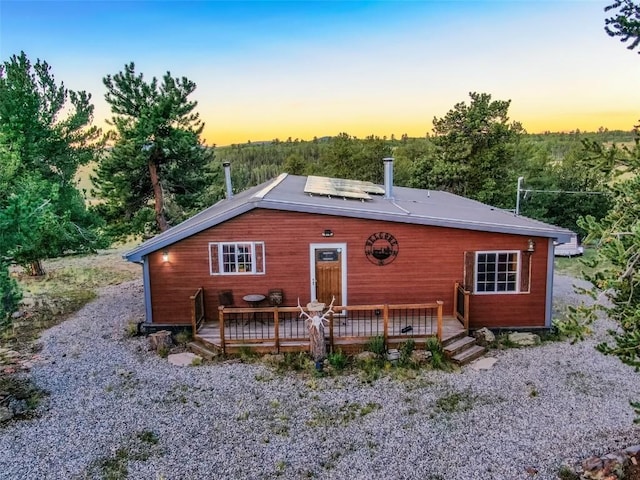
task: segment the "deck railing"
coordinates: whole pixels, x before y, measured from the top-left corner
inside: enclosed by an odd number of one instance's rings
[[[434,336],[441,340],[443,335],[443,301],[418,304],[342,306],[334,307],[335,314],[329,316],[329,325],[324,331],[330,346],[364,343],[369,339],[378,336],[383,336],[386,344],[410,338]],[[223,353],[227,346],[240,345],[255,347],[265,344],[273,344],[278,352],[282,344],[308,342],[309,336],[305,320],[301,318],[299,308],[293,307],[236,308],[219,307],[219,331]]]
[[[463,323],[465,330],[468,330],[469,326],[469,307],[470,291],[466,290],[462,284],[456,281],[454,288],[453,316]]]
[[[202,325],[205,319],[204,292],[203,288],[199,288],[194,295],[190,296],[191,306],[191,316],[192,330],[194,336]]]

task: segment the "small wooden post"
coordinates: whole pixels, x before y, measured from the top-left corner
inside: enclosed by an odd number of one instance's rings
[[[219,329],[220,333],[221,345],[223,356],[226,352],[225,338],[224,325],[224,306],[220,306],[218,307],[219,311]]]
[[[443,334],[443,301],[439,300],[435,303],[437,303],[437,337],[440,342],[442,342]]]
[[[280,352],[279,347],[280,349],[279,328],[279,316],[278,309],[277,305],[275,306],[274,307],[274,325],[275,345],[276,353]]]
[[[454,318],[458,318],[458,313],[457,315],[458,309],[458,293],[459,283],[455,281],[454,285],[453,306],[453,316]]]
[[[469,326],[469,309],[470,297],[469,292],[465,288],[464,293],[464,327],[468,334]]]
[[[385,304],[383,308],[383,330],[384,344],[387,345],[388,343],[388,339],[389,317],[389,308],[388,304]]]
[[[199,290],[200,310],[200,314],[202,318],[202,322],[203,324],[206,318],[205,304],[204,293],[204,287],[201,287]]]
[[[198,331],[197,330],[196,307],[197,292],[196,295],[190,296],[191,304],[191,315],[192,335],[194,339]]]
[[[334,317],[333,312],[331,312],[329,318],[329,339],[330,351],[334,353]]]

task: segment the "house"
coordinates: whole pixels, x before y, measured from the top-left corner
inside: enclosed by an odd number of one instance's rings
[[[569,257],[580,256],[584,254],[584,248],[579,242],[577,234],[573,234],[568,242],[562,243],[555,242],[555,250],[554,252],[555,256]]]
[[[444,312],[459,311],[466,300],[466,328],[547,328],[551,326],[554,242],[567,242],[574,233],[450,193],[393,186],[393,159],[385,159],[385,184],[380,186],[365,182],[285,174],[233,196],[231,192],[229,165],[225,164],[228,197],[191,218],[145,242],[125,255],[126,259],[143,265],[146,318],[145,326],[155,329],[192,325],[195,293],[199,292],[198,309],[205,323],[218,321],[223,310],[255,308],[261,315],[274,306],[283,309],[316,300],[329,304],[333,296],[343,315],[350,306],[370,305],[380,319],[382,306],[438,302]],[[412,330],[407,323],[401,331]]]

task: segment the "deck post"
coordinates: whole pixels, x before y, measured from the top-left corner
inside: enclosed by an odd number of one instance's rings
[[[330,313],[329,318],[329,340],[330,352],[333,353],[334,351],[334,317],[333,313]]]
[[[385,303],[383,310],[383,332],[384,340],[385,348],[388,342],[388,338],[389,316],[389,305]]]
[[[439,300],[435,303],[437,303],[437,337],[440,342],[442,341],[443,335],[443,301]]]
[[[455,281],[454,285],[453,306],[453,314],[452,314],[454,318],[457,318],[458,306],[458,293],[459,283]]]
[[[204,287],[199,288],[200,296],[199,294],[200,304],[200,309],[202,317],[202,322],[203,324],[206,319],[205,303],[204,298]]]
[[[276,353],[280,353],[279,330],[279,317],[278,308],[276,304],[274,307],[274,325],[275,345]]]
[[[221,347],[223,355],[226,353],[225,343],[224,328],[224,306],[220,306],[218,307],[219,311],[219,325],[220,335]]]
[[[470,296],[469,292],[465,288],[464,293],[464,327],[468,334],[469,326],[469,310]]]
[[[197,296],[197,292],[196,295],[190,296],[191,304],[191,316],[192,334],[192,338],[194,338],[195,339],[197,332],[196,309],[196,304],[195,304]]]

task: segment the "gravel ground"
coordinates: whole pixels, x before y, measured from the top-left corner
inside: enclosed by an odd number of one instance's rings
[[[555,479],[559,466],[640,442],[640,426],[634,426],[629,400],[640,398],[640,376],[614,358],[603,356],[593,348],[611,325],[601,320],[594,338],[576,345],[560,341],[533,348],[491,351],[498,361],[492,371],[476,371],[467,366],[454,373],[423,371],[414,378],[384,378],[367,385],[356,374],[322,378],[293,374],[281,375],[261,364],[217,364],[180,368],[146,351],[145,339],[124,339],[125,323],[143,314],[143,297],[140,281],[103,289],[99,297],[67,321],[42,334],[42,358],[29,373],[36,384],[50,393],[40,417],[0,427],[0,479],[70,479],[99,478],[109,470],[132,479],[291,478],[361,479]],[[571,278],[558,276],[555,283],[556,305],[576,301]]]

